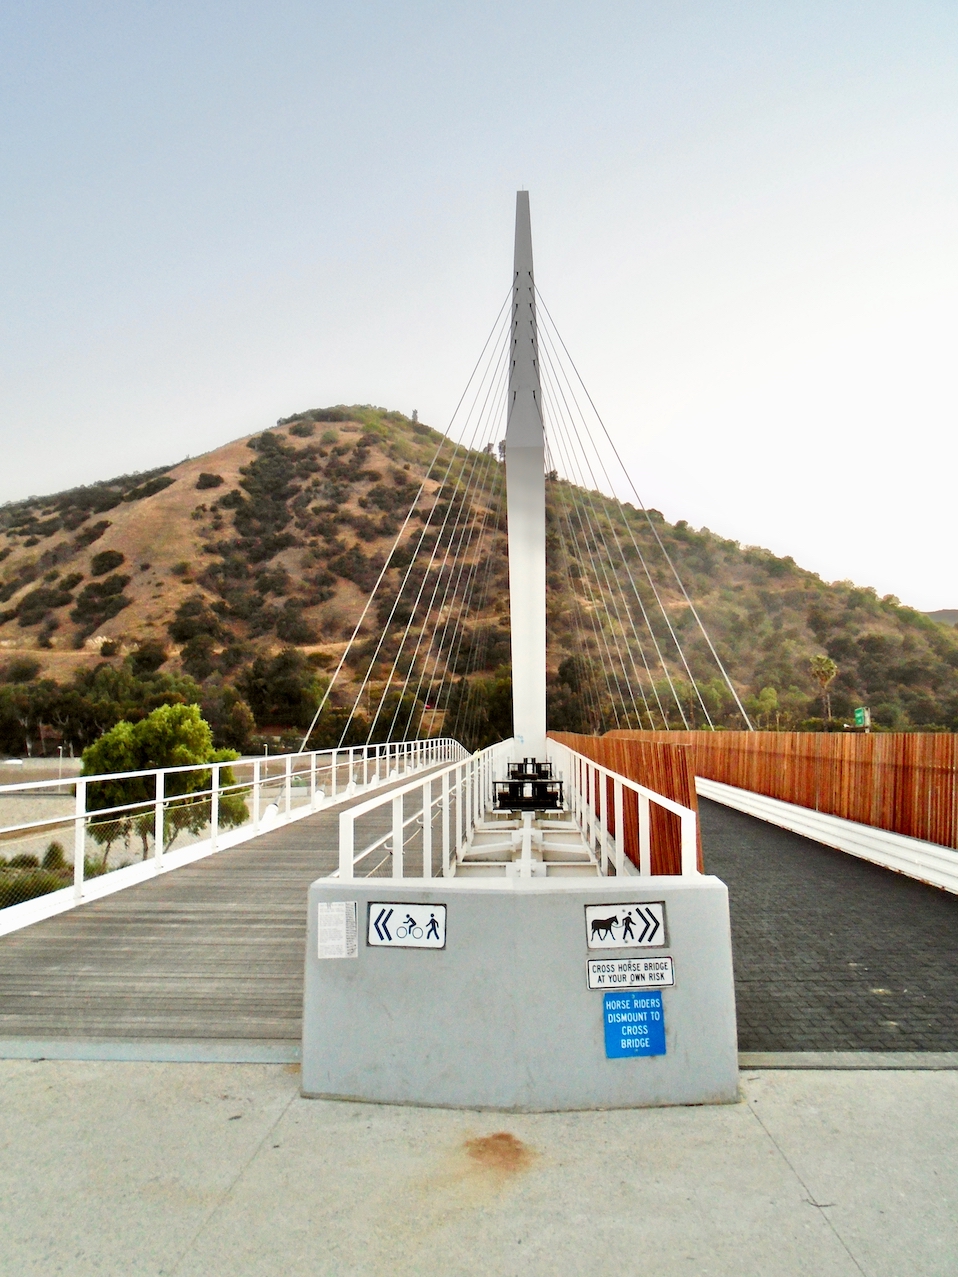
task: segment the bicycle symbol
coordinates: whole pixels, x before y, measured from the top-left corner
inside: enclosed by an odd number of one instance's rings
[[[415,939],[420,939],[423,935],[423,928],[419,926],[411,915],[407,914],[403,925],[399,926],[396,931],[396,935],[398,939],[404,938],[408,936]]]

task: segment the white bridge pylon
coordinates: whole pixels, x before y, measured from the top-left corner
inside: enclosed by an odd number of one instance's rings
[[[525,757],[546,758],[546,573],[545,442],[540,377],[529,194],[519,190],[516,200],[513,297],[505,450],[512,675],[513,728],[516,762]]]

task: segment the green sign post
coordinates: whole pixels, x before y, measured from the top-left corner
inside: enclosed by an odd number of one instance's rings
[[[869,729],[871,724],[871,720],[870,709],[865,707],[857,707],[854,711],[855,727]]]

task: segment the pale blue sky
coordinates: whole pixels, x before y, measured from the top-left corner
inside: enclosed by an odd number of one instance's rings
[[[514,189],[531,189],[538,283],[648,503],[677,518],[789,554],[829,579],[847,576],[924,608],[958,606],[954,559],[958,314],[958,8],[952,3],[513,3],[505,4],[31,3],[0,11],[0,501],[178,460],[312,405],[360,401],[400,408],[444,426],[509,284]]]

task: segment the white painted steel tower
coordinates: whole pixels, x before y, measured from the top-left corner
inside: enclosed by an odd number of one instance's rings
[[[546,624],[545,453],[538,352],[529,192],[517,192],[512,327],[505,450],[509,562],[513,714],[517,757],[546,758]]]

